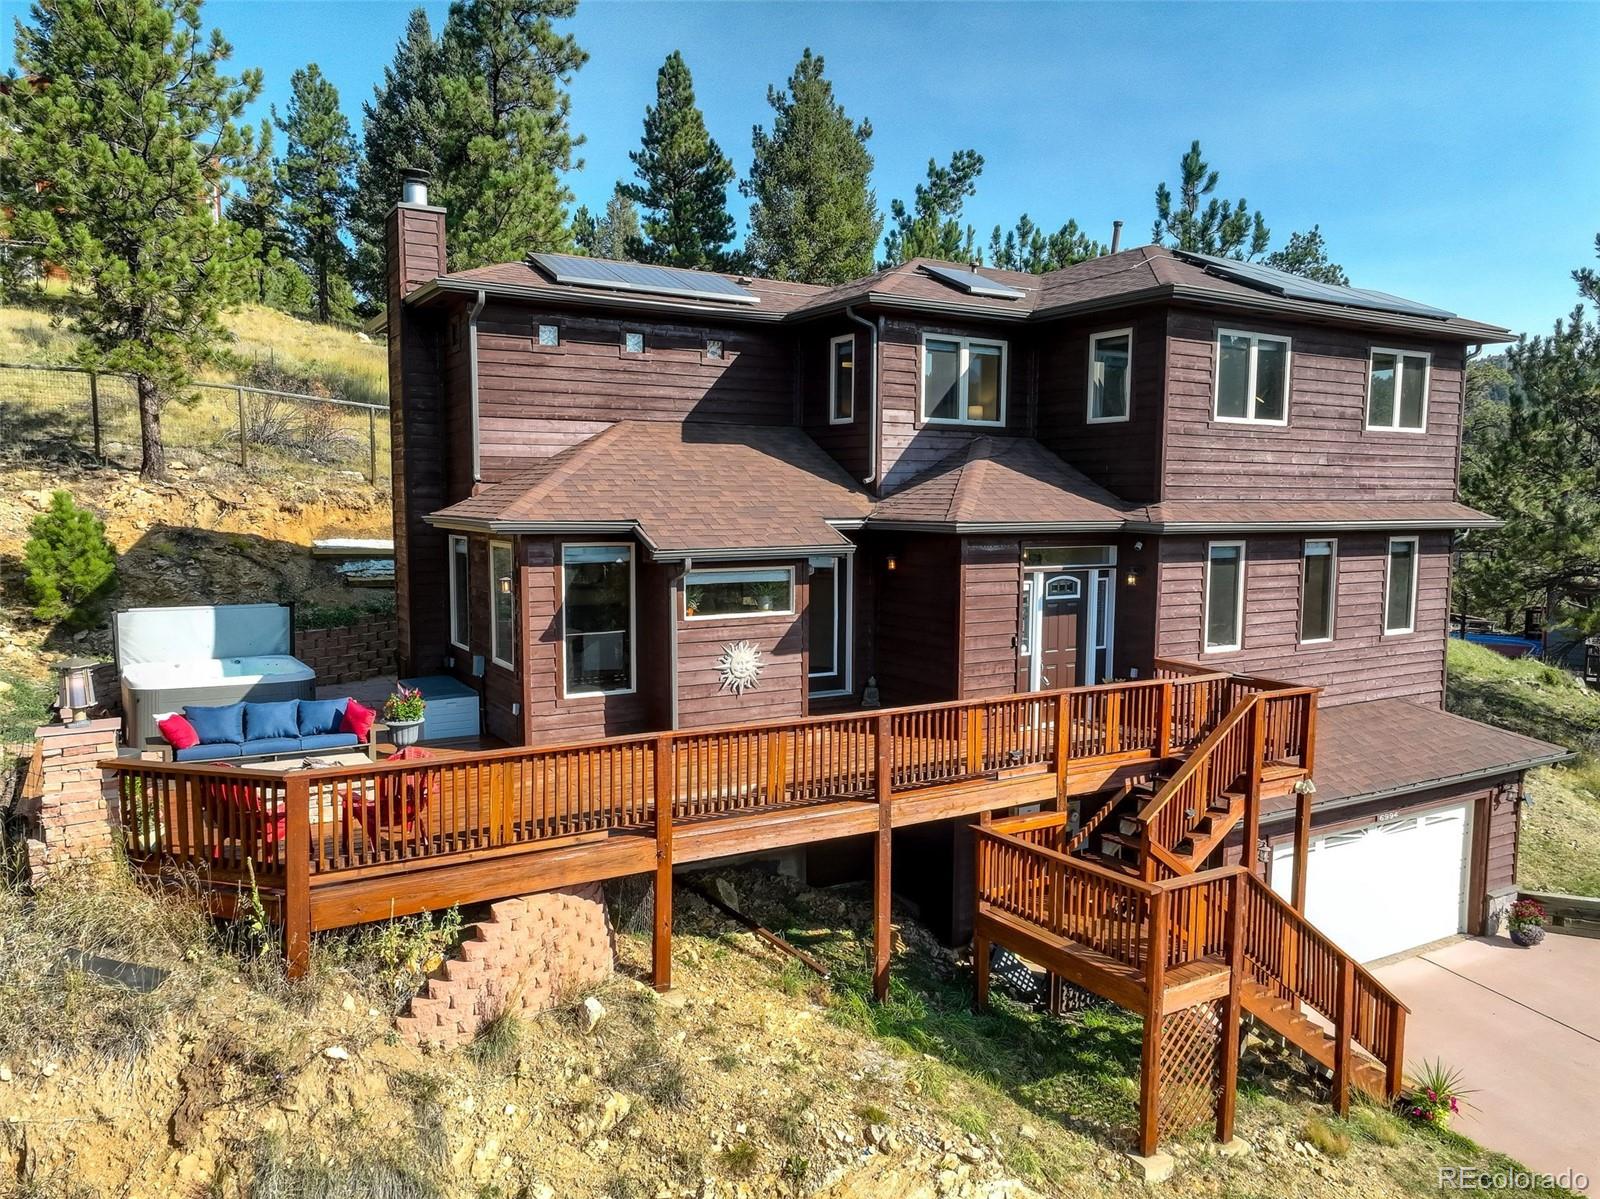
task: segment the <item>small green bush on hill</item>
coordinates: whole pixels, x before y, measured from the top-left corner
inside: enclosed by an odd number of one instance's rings
[[[104,600],[115,585],[116,556],[105,536],[103,522],[91,512],[78,507],[67,490],[53,492],[48,510],[33,520],[25,550],[26,588],[36,618],[43,621],[59,621],[73,627],[87,627],[98,618]]]

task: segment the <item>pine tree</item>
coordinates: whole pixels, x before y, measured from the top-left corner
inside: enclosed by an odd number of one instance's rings
[[[976,193],[976,183],[984,164],[983,156],[969,149],[955,151],[948,166],[942,167],[935,160],[929,159],[927,183],[916,185],[914,200],[910,206],[897,199],[891,202],[892,227],[886,236],[883,266],[891,266],[921,257],[954,261],[971,262],[978,257],[974,229],[962,223],[965,200]]]
[[[730,262],[725,247],[735,234],[735,222],[727,208],[727,187],[736,174],[730,161],[707,131],[702,113],[696,104],[691,74],[680,52],[671,52],[658,72],[656,105],[646,108],[641,149],[629,153],[639,183],[621,185],[621,192],[643,210],[642,235],[632,255],[640,261],[686,268],[725,270]]]
[[[243,190],[231,195],[226,206],[226,216],[248,234],[256,236],[258,248],[249,271],[253,277],[255,302],[293,312],[308,312],[310,291],[306,277],[292,258],[292,240],[283,222],[282,201],[273,167],[273,126],[269,119],[260,123],[253,153],[243,165],[239,177]]]
[[[1195,140],[1180,162],[1179,196],[1176,205],[1166,182],[1158,185],[1156,193],[1156,217],[1151,241],[1191,252],[1243,259],[1257,257],[1266,251],[1271,235],[1259,210],[1251,213],[1243,196],[1234,204],[1211,196],[1219,184],[1219,174],[1204,161],[1199,140]]]
[[[103,522],[91,512],[78,507],[67,490],[53,491],[48,509],[33,519],[24,552],[25,586],[36,618],[43,621],[60,621],[72,626],[90,625],[99,613],[100,603],[115,584],[116,557],[105,535]]]
[[[869,121],[854,123],[835,100],[831,84],[824,76],[824,59],[807,48],[788,81],[787,91],[769,86],[768,101],[775,113],[770,134],[758,125],[753,132],[754,155],[749,178],[740,184],[742,193],[753,201],[744,249],[753,270],[766,277],[818,284],[838,283],[870,273],[883,222],[870,181],[874,160],[866,145],[873,133]]]
[[[49,181],[46,188],[23,187],[9,197],[19,240],[36,240],[39,256],[68,270],[79,291],[73,319],[85,340],[84,363],[136,376],[144,477],[161,478],[166,471],[161,419],[163,405],[181,391],[196,366],[213,358],[224,336],[218,315],[248,288],[257,239],[214,212],[217,199],[252,156],[252,136],[237,121],[260,90],[260,71],[248,70],[238,80],[219,73],[232,51],[218,29],[202,34],[197,0],[34,0],[29,23],[18,23],[15,56],[21,75],[0,102],[0,121],[14,178]]]
[[[1270,254],[1263,260],[1266,265],[1321,282],[1347,287],[1350,281],[1342,266],[1329,260],[1326,244],[1319,226],[1314,225],[1309,231],[1292,233],[1285,246]]]
[[[279,119],[274,107],[274,123],[287,138],[286,155],[277,165],[279,185],[286,200],[285,225],[291,237],[295,258],[311,279],[314,288],[316,318],[324,322],[349,315],[348,250],[342,238],[354,189],[355,146],[348,120],[340,110],[337,90],[313,63],[291,75],[291,94],[286,117]]]
[[[441,39],[440,102],[434,196],[447,212],[450,269],[458,270],[493,262],[522,260],[529,252],[571,249],[572,235],[564,208],[573,198],[558,174],[575,167],[574,152],[582,140],[568,129],[570,98],[565,88],[588,57],[571,35],[559,34],[551,22],[573,16],[577,0],[453,0]]]
[[[391,65],[384,68],[383,82],[375,86],[372,98],[363,104],[362,153],[357,173],[357,192],[350,210],[350,231],[356,247],[352,276],[370,309],[382,305],[385,295],[385,222],[388,213],[401,196],[401,171],[406,168],[421,169],[437,176],[440,110],[440,46],[433,36],[425,8],[413,9]]]
[[[590,257],[625,260],[630,258],[632,247],[638,244],[641,236],[641,226],[636,206],[623,192],[620,184],[608,201],[604,212],[596,219],[585,206],[580,206],[574,215],[573,226],[574,240],[579,251]]]
[[[991,235],[989,257],[991,264],[999,268],[1041,274],[1106,254],[1107,247],[1091,238],[1079,228],[1075,220],[1070,220],[1054,233],[1047,233],[1035,224],[1025,212],[1012,230],[1004,231],[998,224]]]

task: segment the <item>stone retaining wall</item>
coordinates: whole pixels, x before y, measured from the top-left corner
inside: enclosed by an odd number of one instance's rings
[[[355,682],[394,674],[396,670],[398,635],[395,617],[391,614],[375,613],[360,623],[344,627],[321,629],[297,629],[294,634],[295,656],[315,670],[319,685]]]
[[[112,718],[86,721],[81,725],[47,725],[36,729],[34,753],[20,798],[19,814],[24,819],[29,872],[36,883],[68,865],[109,857],[121,824],[115,782],[97,767],[98,760],[116,756],[121,720]]]

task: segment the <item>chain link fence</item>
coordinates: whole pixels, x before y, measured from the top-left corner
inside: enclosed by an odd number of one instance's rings
[[[249,469],[269,469],[310,476],[335,472],[364,477],[375,486],[388,479],[390,465],[388,407],[341,399],[234,384],[194,383],[184,397],[170,401],[162,409],[163,440],[169,457],[209,459]],[[66,366],[0,363],[0,456],[16,458],[58,458],[79,455],[131,469],[138,467],[141,454],[137,392],[133,376]]]

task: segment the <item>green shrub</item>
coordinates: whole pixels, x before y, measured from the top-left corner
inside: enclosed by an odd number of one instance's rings
[[[33,616],[42,621],[58,621],[81,628],[95,622],[104,600],[115,584],[116,564],[115,554],[105,536],[103,522],[91,512],[77,506],[69,492],[59,489],[52,494],[49,509],[33,520],[24,553],[27,594],[34,605]]]
[[[1304,1138],[1322,1154],[1329,1157],[1342,1157],[1350,1151],[1351,1139],[1347,1133],[1327,1120],[1318,1117],[1314,1117],[1306,1123]]]

